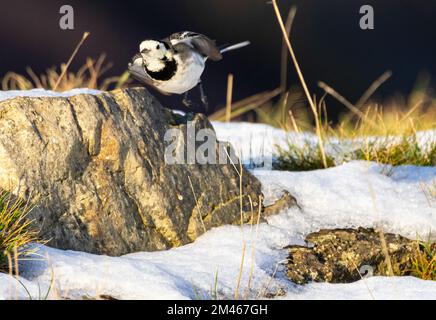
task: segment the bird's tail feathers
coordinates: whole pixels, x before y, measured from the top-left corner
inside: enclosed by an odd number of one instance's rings
[[[246,41],[232,45],[226,47],[221,49],[220,52],[223,53],[230,51],[236,50],[244,47],[249,45],[250,43],[250,41]]]

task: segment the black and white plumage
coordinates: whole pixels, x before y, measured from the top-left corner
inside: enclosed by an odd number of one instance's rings
[[[241,48],[249,44],[248,41],[229,46],[222,49],[218,48],[213,40],[204,35],[197,33],[186,31],[173,34],[165,39],[159,40],[146,40],[140,43],[140,53],[136,54],[128,65],[128,69],[130,73],[134,78],[143,83],[151,86],[165,94],[186,94],[197,85],[201,83],[201,77],[205,68],[205,64],[208,59],[218,61],[222,59],[222,53]],[[206,103],[206,99],[203,93],[202,87],[200,87],[203,103]],[[187,104],[187,98],[183,101]]]

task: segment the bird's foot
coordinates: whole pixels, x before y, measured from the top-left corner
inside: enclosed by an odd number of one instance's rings
[[[193,106],[194,106],[194,102],[192,100],[185,98],[183,98],[182,102],[185,107],[190,108]]]
[[[202,82],[200,81],[198,85],[199,87],[200,92],[201,100],[202,103],[204,108],[204,112],[207,113],[209,105],[207,95],[205,94]]]
[[[203,105],[205,112],[206,114],[207,112],[209,107],[209,103],[207,97],[208,96],[202,96],[201,99],[201,101]]]
[[[182,101],[183,105],[187,108],[193,111],[194,112],[198,113],[201,108],[199,105],[191,100],[184,98]]]

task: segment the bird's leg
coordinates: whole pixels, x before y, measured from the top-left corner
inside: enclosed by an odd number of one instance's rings
[[[198,85],[199,87],[201,99],[202,102],[205,110],[205,113],[207,113],[208,109],[208,99],[206,95],[205,94],[202,82],[200,81]]]
[[[189,91],[187,91],[186,93],[185,91],[182,102],[185,106],[185,107],[190,108],[192,107],[193,103],[192,101],[188,99],[189,93]]]
[[[195,112],[198,112],[195,110],[195,106],[196,104],[192,101],[188,99],[189,93],[189,91],[188,91],[184,93],[184,94],[182,102],[187,109],[191,110],[193,111],[190,111],[186,112],[186,115],[187,119],[193,119],[195,116]]]

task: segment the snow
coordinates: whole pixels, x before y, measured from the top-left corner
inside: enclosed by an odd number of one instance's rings
[[[296,197],[305,214],[306,219],[298,228],[299,232],[306,234],[320,228],[347,227],[368,227],[380,225],[387,231],[401,234],[410,238],[427,237],[430,231],[436,227],[436,209],[429,204],[425,194],[422,189],[422,185],[436,179],[436,168],[422,167],[399,167],[390,177],[383,173],[387,170],[383,166],[361,161],[354,161],[343,165],[325,170],[319,170],[307,172],[260,171],[255,174],[263,183],[266,194],[276,195],[279,190],[286,190]]]
[[[315,135],[308,133],[287,133],[284,131],[264,124],[242,123],[232,123],[212,122],[216,132],[218,140],[230,142],[235,149],[236,153],[243,163],[251,168],[257,168],[261,167],[265,169],[271,169],[276,147],[286,148],[288,141],[293,141],[296,145],[301,145],[307,142],[312,143],[317,142]]]
[[[289,299],[303,300],[307,299],[314,300],[326,300],[337,299],[344,300],[350,299],[369,300],[385,300],[389,299],[400,300],[432,300],[436,299],[435,284],[433,281],[426,281],[412,277],[393,277],[389,278],[383,277],[373,277],[349,284],[336,284],[314,283],[293,290],[282,299]]]
[[[122,299],[196,299],[200,297],[211,298],[215,275],[217,271],[218,296],[222,298],[233,298],[243,251],[243,236],[246,242],[245,261],[241,283],[242,297],[255,298],[266,290],[274,293],[281,287],[286,293],[285,299],[316,299],[324,297],[342,299],[372,299],[371,293],[377,299],[401,298],[406,299],[430,299],[436,297],[436,282],[424,281],[408,277],[394,278],[373,277],[351,284],[312,284],[305,286],[297,286],[287,281],[284,276],[284,267],[279,263],[286,258],[285,246],[291,244],[302,244],[306,233],[325,228],[367,226],[372,227],[382,224],[386,232],[395,232],[414,238],[418,235],[424,238],[431,229],[436,229],[436,211],[429,204],[419,186],[436,178],[436,168],[400,167],[390,177],[383,174],[382,166],[364,162],[352,162],[335,168],[301,173],[260,170],[253,171],[262,183],[265,195],[271,202],[285,190],[296,196],[302,209],[292,209],[268,218],[268,223],[261,223],[256,232],[256,227],[223,226],[209,231],[191,244],[182,247],[160,252],[141,252],[118,257],[101,256],[40,246],[40,259],[23,263],[21,275],[33,297],[37,297],[46,292],[50,282],[54,283],[50,298],[68,297],[73,298],[94,297],[103,294]],[[20,284],[6,275],[0,275],[0,298],[8,298],[12,289],[17,298],[26,298],[27,294]],[[251,266],[253,270],[252,289],[246,292]],[[278,270],[274,278],[270,277],[278,265]],[[254,262],[251,258],[254,249]]]
[[[233,123],[212,122],[217,134],[218,140],[227,141],[231,142],[236,150],[237,155],[241,158],[243,163],[255,168],[262,167],[256,164],[262,164],[262,161],[269,158],[274,159],[274,152],[277,146],[285,150],[290,143],[297,146],[303,147],[307,145],[316,146],[319,140],[315,134],[304,132],[298,133],[285,131],[265,124],[242,123]],[[336,164],[340,164],[347,160],[346,155],[355,150],[360,149],[368,143],[372,143],[383,142],[384,145],[388,143],[400,142],[401,137],[390,136],[382,139],[379,137],[368,137],[364,139],[345,140],[331,139],[325,142],[325,152],[330,156],[334,158]],[[425,150],[427,146],[436,143],[436,129],[423,132],[417,132],[416,135],[418,145]],[[265,167],[265,169],[271,169],[271,167]]]
[[[215,284],[219,299],[233,299],[237,285],[241,261],[244,253],[244,263],[241,274],[239,298],[263,298],[265,293],[285,292],[276,299],[436,299],[436,282],[422,280],[411,277],[372,277],[350,284],[313,283],[303,286],[296,285],[286,279],[283,263],[287,256],[285,246],[292,244],[303,244],[306,234],[323,228],[364,227],[383,227],[384,231],[398,233],[410,238],[425,237],[436,228],[436,213],[435,204],[428,200],[423,189],[436,180],[436,167],[423,167],[405,166],[392,168],[362,161],[353,161],[333,168],[306,172],[287,172],[270,170],[266,168],[256,169],[251,172],[261,181],[266,203],[273,203],[285,190],[295,196],[301,209],[293,208],[269,217],[257,226],[224,226],[210,230],[191,244],[161,252],[140,252],[118,257],[111,257],[56,249],[38,244],[38,254],[20,265],[20,275],[18,279],[6,274],[0,274],[0,299],[28,299],[30,295],[33,299],[44,298],[47,293],[50,299],[70,298],[74,299],[95,298],[102,294],[122,299],[213,299]],[[246,162],[269,153],[264,145],[284,144],[288,136],[285,132],[265,125],[240,123],[227,124],[213,122],[219,139],[232,141]],[[310,134],[293,134],[292,138],[299,142],[316,138]],[[32,90],[28,95],[55,95],[45,92]],[[66,93],[70,95],[87,92],[80,90]],[[0,100],[5,99],[5,93],[0,91]]]
[[[61,93],[53,91],[41,89],[35,89],[23,91],[19,90],[0,91],[0,101],[3,101],[17,97],[70,97],[75,95],[84,94],[89,94],[96,95],[102,93],[101,91],[97,90],[90,89],[84,88],[80,88],[78,89],[74,89],[67,91]]]

